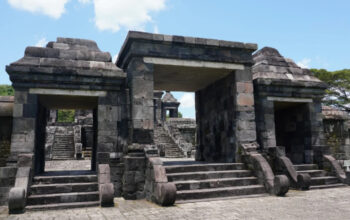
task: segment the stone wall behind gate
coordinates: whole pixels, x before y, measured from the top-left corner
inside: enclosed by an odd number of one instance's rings
[[[197,142],[199,145],[197,150],[200,155],[198,159],[207,161],[224,162],[232,162],[235,157],[236,146],[235,146],[234,113],[234,102],[235,98],[234,87],[234,75],[230,75],[201,90],[196,92],[196,108],[198,133]]]

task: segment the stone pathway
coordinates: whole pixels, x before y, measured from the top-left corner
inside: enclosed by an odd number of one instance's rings
[[[45,171],[59,171],[78,170],[90,170],[91,168],[91,160],[53,160],[49,161],[45,161]]]
[[[224,220],[235,219],[281,219],[285,220],[294,219],[321,219],[330,220],[349,219],[350,213],[350,187],[344,187],[331,189],[304,191],[290,191],[286,197],[280,197],[270,196],[253,198],[233,199],[214,201],[180,204],[170,207],[162,207],[144,200],[130,201],[126,201],[120,198],[115,198],[115,207],[109,208],[88,208],[50,211],[30,212],[18,215],[8,215],[6,207],[0,207],[0,219],[55,219],[59,220],[72,219],[89,219],[93,220],[104,219],[116,219],[120,220],[129,219],[135,220],[156,219],[162,219],[169,220],[173,219],[180,220],[187,220],[220,219]]]

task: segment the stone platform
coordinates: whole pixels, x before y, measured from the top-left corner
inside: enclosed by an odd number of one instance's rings
[[[230,199],[217,201],[180,204],[169,207],[162,207],[144,200],[133,201],[129,200],[128,201],[118,198],[115,199],[115,207],[107,208],[87,208],[52,211],[26,212],[25,214],[8,216],[6,207],[0,207],[0,219],[63,219],[120,219],[118,220],[131,219],[135,220],[140,219],[183,219],[187,220],[204,219],[221,219],[225,220],[232,219],[312,219],[325,219],[329,220],[346,219],[350,216],[350,187],[339,188],[305,191],[290,191],[286,197],[275,197],[273,196],[254,198]]]

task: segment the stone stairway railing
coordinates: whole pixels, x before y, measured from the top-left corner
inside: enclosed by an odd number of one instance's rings
[[[146,180],[145,189],[146,199],[150,201],[154,202],[163,206],[169,206],[174,204],[176,199],[176,187],[174,183],[168,181],[165,169],[163,165],[163,161],[158,157],[147,157],[146,174]]]
[[[19,154],[18,157],[17,167],[18,167],[16,176],[15,185],[10,191],[9,194],[9,199],[8,204],[9,212],[10,214],[15,213],[23,213],[25,209],[26,204],[28,195],[28,191],[30,184],[31,186],[32,175],[33,155],[34,154]]]
[[[269,164],[263,156],[257,151],[258,147],[258,144],[254,142],[255,143],[244,143],[240,144],[241,160],[253,170],[260,181],[264,184],[266,191],[272,194],[279,196],[283,196],[288,192],[290,183],[287,176],[283,175],[277,175],[275,176]]]
[[[278,171],[288,176],[290,181],[293,188],[300,189],[304,190],[309,189],[311,183],[311,179],[310,175],[306,173],[304,174],[298,174],[291,161],[288,157],[286,157],[284,152],[285,152],[283,147],[279,146],[277,147],[269,147],[269,151],[268,154],[270,157],[273,163]]]
[[[182,135],[175,136],[174,133],[176,133],[172,131],[166,122],[164,124],[163,122],[163,127],[165,131],[166,131],[169,136],[179,148],[183,153],[186,158],[188,156],[188,152],[191,153],[192,148],[192,144],[186,142],[181,136]]]

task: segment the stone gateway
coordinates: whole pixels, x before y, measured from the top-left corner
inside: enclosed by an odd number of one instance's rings
[[[69,38],[59,38],[54,42],[49,42],[45,48],[27,47],[24,57],[5,67],[15,90],[13,109],[8,120],[12,120],[12,128],[8,126],[10,133],[1,143],[12,143],[5,167],[0,168],[0,178],[13,178],[12,182],[0,187],[4,195],[8,195],[8,205],[11,213],[33,210],[91,206],[112,206],[114,196],[121,196],[127,199],[146,199],[165,206],[180,202],[222,197],[271,194],[282,196],[288,192],[289,187],[301,189],[342,186],[349,183],[349,178],[333,157],[325,141],[323,130],[321,99],[326,85],[314,77],[308,70],[300,68],[292,61],[283,57],[274,48],[264,48],[257,52],[257,44],[178,36],[173,36],[130,31],[114,65],[109,53],[100,51],[95,41]],[[70,135],[73,148],[60,148],[62,154],[69,150],[68,158],[84,158],[87,145],[91,161],[91,170],[78,172],[69,171],[55,172],[45,172],[45,158],[54,159],[46,154],[55,148],[55,132],[48,138],[48,133],[60,126],[50,119],[54,109],[77,109],[90,113],[89,125],[78,121],[64,129],[67,133],[57,133],[57,137]],[[177,119],[179,102],[168,91],[195,92],[196,120]],[[176,158],[185,157],[196,159],[164,159],[159,156]]]

